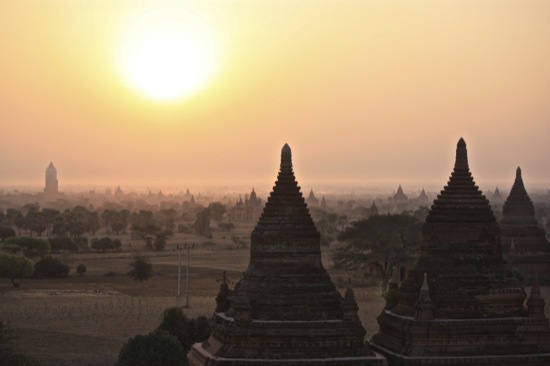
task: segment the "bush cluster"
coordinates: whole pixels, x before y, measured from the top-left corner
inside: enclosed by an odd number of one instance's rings
[[[152,365],[175,366],[188,366],[188,361],[186,355],[189,351],[194,343],[201,342],[209,338],[211,332],[209,322],[207,318],[203,316],[196,319],[188,319],[180,308],[171,308],[164,311],[163,320],[159,326],[155,331],[144,336],[140,335],[129,339],[127,343],[121,348],[119,355],[119,366],[148,366]]]
[[[58,259],[49,256],[44,258],[37,262],[34,266],[34,271],[32,276],[35,278],[57,278],[66,277],[70,271],[70,267],[64,264]]]

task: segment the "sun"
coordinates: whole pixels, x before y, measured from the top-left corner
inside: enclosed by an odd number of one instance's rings
[[[117,45],[117,67],[124,81],[133,89],[148,97],[158,101],[169,102],[188,98],[208,86],[215,73],[218,59],[216,43],[212,30],[198,14],[180,5],[160,6],[140,10],[127,22]]]

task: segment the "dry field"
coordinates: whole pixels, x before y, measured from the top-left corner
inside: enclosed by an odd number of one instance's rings
[[[9,280],[1,280],[0,285],[0,319],[8,323],[16,332],[15,346],[17,350],[36,359],[44,366],[99,366],[114,365],[120,348],[129,337],[150,332],[158,326],[163,310],[177,305],[177,285],[178,255],[174,249],[175,245],[170,245],[164,253],[148,253],[153,266],[154,276],[141,284],[126,276],[132,256],[130,252],[97,254],[93,253],[72,256],[72,270],[68,278],[52,280],[22,280],[20,288],[12,288]],[[190,253],[189,308],[184,311],[190,316],[204,315],[209,317],[212,313],[224,269],[232,286],[237,281],[248,264],[249,249],[238,249],[204,248],[198,244]],[[375,317],[380,313],[383,302],[377,289],[358,286],[355,290],[361,313],[361,317],[371,335],[376,328]],[[348,275],[344,273],[331,273],[333,279],[343,294]],[[186,257],[182,252],[182,287],[181,304],[185,305],[185,271]],[[88,271],[81,277],[74,273],[74,267],[81,263],[85,264]],[[323,259],[328,261],[329,253],[323,253]]]
[[[73,268],[82,263],[86,265],[88,271],[81,277],[75,274],[73,269],[68,278],[56,280],[23,280],[19,288],[12,288],[9,280],[0,281],[0,319],[10,324],[16,333],[15,347],[21,352],[36,359],[44,366],[101,366],[114,365],[120,348],[127,339],[138,334],[147,334],[159,325],[162,311],[177,304],[177,279],[178,255],[174,250],[175,244],[171,243],[166,252],[150,254],[154,276],[142,284],[134,281],[126,275],[132,257],[130,253],[81,254],[73,256]],[[248,264],[249,249],[202,248],[199,244],[190,254],[189,308],[185,310],[190,317],[212,314],[223,270],[226,271],[231,284],[237,281]],[[360,310],[360,316],[370,338],[377,330],[376,317],[382,309],[383,301],[378,288],[362,286],[360,281],[355,280],[355,292]],[[330,270],[331,265],[328,252],[323,252],[323,260],[339,290],[344,293],[348,274]],[[185,304],[185,255],[182,255],[182,305]],[[550,305],[550,288],[544,288],[546,301]]]

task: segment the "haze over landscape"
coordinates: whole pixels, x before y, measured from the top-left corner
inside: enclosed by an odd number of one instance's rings
[[[52,160],[59,171],[60,189],[72,185],[181,186],[242,184],[264,186],[267,194],[277,168],[279,148],[287,141],[296,153],[295,165],[304,187],[320,184],[364,185],[433,184],[436,188],[447,179],[456,141],[463,136],[469,145],[471,168],[479,183],[510,187],[519,164],[530,187],[548,183],[550,96],[550,3],[546,1],[299,1],[178,2],[174,1],[1,1],[0,2],[0,93],[3,140],[0,145],[2,186],[42,186],[45,166]],[[132,48],[141,33],[164,25],[186,24],[177,34],[187,34],[189,42],[205,51],[196,62],[209,67],[200,70],[204,78],[181,98],[150,97],[155,90],[139,90],[139,76],[165,68],[155,63],[144,69],[127,59],[140,54]],[[180,68],[194,72],[192,63],[178,62]],[[168,73],[166,77],[184,82],[187,78]]]

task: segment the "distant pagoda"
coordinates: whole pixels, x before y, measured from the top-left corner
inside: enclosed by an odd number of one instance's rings
[[[514,269],[521,273],[525,277],[532,277],[533,268],[537,269],[543,280],[546,284],[550,282],[550,244],[546,239],[546,232],[539,224],[536,219],[534,206],[525,188],[520,167],[516,169],[516,175],[514,183],[502,209],[502,218],[500,225],[502,232],[502,243],[504,252],[507,258],[512,264]]]
[[[57,170],[51,161],[50,163],[46,169],[45,174],[45,184],[44,193],[47,195],[54,195],[58,194],[58,187]]]
[[[286,145],[282,149],[280,170],[277,180],[257,225],[251,235],[250,264],[233,291],[223,284],[216,299],[217,306],[212,319],[212,335],[208,341],[194,346],[188,356],[191,365],[283,365],[287,366],[300,365],[386,365],[385,359],[369,350],[364,341],[365,331],[357,316],[358,309],[350,285],[344,298],[338,292],[321,262],[320,235],[315,227],[293,172],[290,146]]]
[[[544,301],[535,288],[527,303],[529,310],[524,307],[525,291],[511,273],[502,258],[500,242],[500,231],[488,201],[476,185],[469,170],[465,140],[460,139],[457,145],[455,166],[448,183],[434,202],[424,224],[422,245],[418,261],[400,287],[394,286],[396,301],[388,305],[378,318],[381,331],[372,338],[372,347],[386,356],[390,365],[494,365],[505,366],[550,365],[550,326],[544,314]]]

